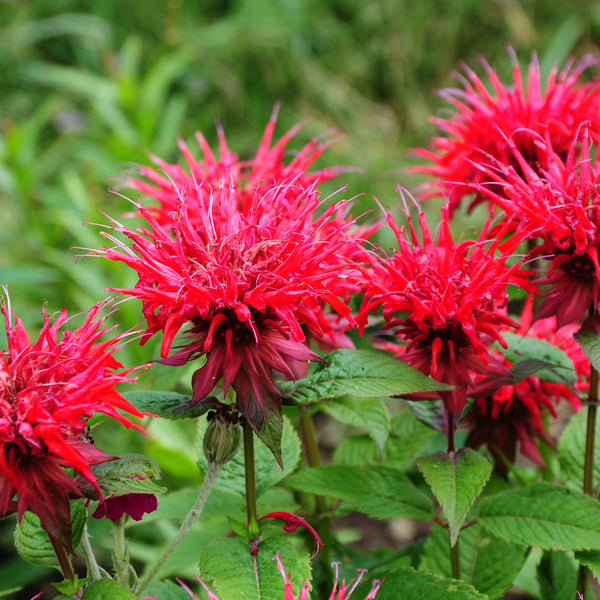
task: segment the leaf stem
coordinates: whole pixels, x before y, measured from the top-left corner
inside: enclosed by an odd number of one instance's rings
[[[172,553],[182,540],[190,531],[194,523],[198,520],[201,515],[207,500],[213,488],[222,467],[214,462],[209,462],[207,470],[198,495],[192,507],[182,523],[176,535],[164,551],[162,555],[144,578],[132,591],[136,594],[140,594],[149,584],[154,578]]]
[[[71,561],[67,552],[63,544],[57,543],[53,537],[49,535],[50,540],[58,561],[61,570],[65,580],[73,581],[75,578],[75,573]]]
[[[455,579],[459,580],[461,577],[460,556],[459,539],[461,538],[457,538],[455,545],[450,547],[451,572],[451,576]]]
[[[94,581],[101,579],[103,576],[97,561],[90,542],[87,525],[85,523],[81,540],[82,551],[85,558],[88,571],[88,576]]]
[[[128,517],[128,514],[123,514],[119,520],[112,522],[112,529],[115,542],[112,553],[114,567],[117,580],[124,588],[129,589],[130,576],[132,568],[129,562],[129,549],[127,540],[125,534],[125,523]]]
[[[594,488],[593,484],[596,424],[598,403],[598,372],[594,366],[590,362],[590,376],[588,402],[587,422],[585,448],[583,483],[583,493],[593,497]],[[589,577],[589,570],[585,565],[580,564],[578,571],[576,598],[579,598],[577,591],[581,593],[582,597],[586,598],[586,590]]]
[[[243,441],[244,451],[245,473],[246,500],[248,531],[252,539],[258,538],[260,533],[257,518],[256,475],[255,468],[254,433],[250,425],[244,422],[243,427]]]

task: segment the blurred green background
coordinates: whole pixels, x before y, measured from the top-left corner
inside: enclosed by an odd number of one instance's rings
[[[355,215],[376,208],[374,196],[387,208],[398,204],[397,183],[412,189],[419,181],[404,171],[411,162],[409,148],[425,144],[434,131],[427,118],[444,107],[434,90],[457,84],[450,74],[464,61],[480,72],[478,57],[483,54],[505,81],[509,81],[511,64],[505,46],[512,45],[523,63],[537,49],[544,72],[569,56],[600,51],[600,2],[521,0],[177,0],[150,1],[0,0],[0,283],[8,286],[14,310],[32,327],[38,325],[44,301],[51,313],[66,306],[71,313],[84,310],[108,294],[102,288],[134,284],[134,276],[121,265],[92,258],[75,259],[73,255],[104,245],[97,226],[82,223],[107,223],[100,210],[117,217],[130,208],[124,199],[106,192],[152,152],[172,162],[178,159],[176,140],[181,135],[195,151],[194,131],[201,130],[215,147],[215,122],[222,122],[230,148],[244,158],[253,155],[274,105],[281,101],[278,136],[300,120],[306,123],[289,148],[299,148],[314,136],[333,131],[346,134],[323,155],[317,166],[348,165],[350,170],[325,188],[327,193],[348,185],[337,197],[357,197]],[[185,442],[167,428],[154,433],[150,441],[172,480],[194,472],[193,460],[180,462]],[[8,557],[0,570],[1,589],[29,581],[34,586],[38,571]],[[132,365],[157,357],[156,346],[128,345],[123,362]],[[165,371],[152,369],[140,378],[143,386],[164,387]],[[121,308],[120,320],[129,328],[139,320],[137,306],[132,301]],[[11,527],[2,527],[0,541],[10,548]],[[383,246],[392,242],[384,232],[380,239]]]

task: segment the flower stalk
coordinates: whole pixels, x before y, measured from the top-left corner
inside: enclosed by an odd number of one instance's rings
[[[195,502],[181,525],[177,533],[160,557],[145,577],[134,587],[133,592],[139,594],[149,585],[175,549],[179,544],[189,533],[194,523],[198,520],[202,513],[207,500],[213,488],[222,467],[223,466],[214,462],[209,462],[207,470],[200,490]]]
[[[249,424],[244,423],[243,428],[243,441],[245,468],[246,501],[248,529],[250,536],[254,539],[259,537],[260,530],[258,525],[257,506],[256,483],[255,461],[254,442],[254,434],[252,428]]]

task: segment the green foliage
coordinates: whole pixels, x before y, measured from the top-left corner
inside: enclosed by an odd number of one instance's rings
[[[166,490],[152,481],[154,479],[160,479],[160,469],[155,461],[149,457],[139,454],[129,454],[115,460],[102,463],[91,467],[104,497],[116,496],[131,493],[144,493],[161,494]],[[88,495],[94,495],[95,489],[89,485],[89,489],[85,488]]]
[[[527,546],[535,546],[547,550],[588,550],[600,548],[600,502],[588,496],[546,483],[540,483],[513,489],[481,500],[478,522],[490,532],[507,542]]]
[[[36,565],[57,566],[58,562],[52,544],[37,515],[29,511],[25,511],[22,520],[16,527],[14,533],[15,546],[20,556],[27,561]],[[71,506],[72,532],[71,537],[75,549],[80,541],[87,517],[87,513],[84,500],[73,500]]]
[[[274,557],[279,554],[286,571],[291,574],[294,589],[298,591],[306,581],[310,581],[311,575],[308,555],[299,555],[290,540],[280,538],[272,538],[261,541],[255,554],[251,554],[251,546],[247,539],[237,537],[233,538],[220,538],[213,541],[200,554],[200,571],[207,574],[220,600],[245,600],[274,599],[283,597],[284,582]]]
[[[84,591],[82,598],[82,600],[136,600],[135,595],[130,591],[126,589],[119,583],[111,579],[101,579],[91,583]]]
[[[555,345],[540,339],[514,334],[507,332],[502,334],[509,347],[505,349],[500,347],[503,354],[512,364],[515,377],[517,381],[533,374],[540,379],[554,383],[573,384],[577,382],[577,375],[572,361],[567,354]]]
[[[575,490],[582,491],[584,466],[586,432],[587,428],[587,410],[583,410],[573,415],[562,433],[558,445],[558,458],[562,483]],[[593,484],[594,490],[600,480],[600,445],[595,443],[594,452],[594,461]],[[596,439],[600,441],[600,421],[596,419]]]
[[[565,552],[547,551],[544,554],[538,568],[538,578],[542,595],[542,600],[571,600],[573,597],[573,590],[576,589],[577,575],[577,566],[572,556]]]
[[[193,405],[191,396],[175,392],[140,390],[135,389],[124,394],[127,400],[133,404],[138,410],[155,416],[174,420],[186,418],[196,418],[206,413],[208,409],[205,405],[201,404]]]
[[[308,404],[326,400],[342,398],[348,396],[368,399],[377,396],[400,396],[415,392],[431,392],[451,388],[424,375],[386,353],[367,350],[338,350],[326,355],[327,363],[316,363],[307,377],[293,382],[284,382],[280,386],[288,402],[296,404]]]
[[[439,452],[432,455],[423,456],[417,459],[417,463],[424,477],[431,487],[435,496],[441,507],[448,522],[450,534],[450,545],[455,546],[461,528],[471,507],[492,474],[492,466],[487,459],[477,452],[468,448],[462,448],[455,453]]]
[[[497,538],[476,523],[460,531],[460,557],[461,571],[466,582],[472,585],[491,600],[502,597],[511,586],[522,567],[526,552],[525,548],[512,545]],[[439,575],[451,577],[450,555],[448,549],[450,540],[448,530],[440,525],[435,525],[426,541],[420,564],[420,570]]]
[[[427,521],[433,517],[433,509],[430,499],[417,488],[405,474],[394,468],[373,465],[365,467],[337,466],[324,466],[312,468],[287,477],[284,483],[287,486],[300,491],[334,497],[348,502],[365,514],[376,519],[384,519],[402,517]]]
[[[428,599],[426,600],[486,600],[487,596],[478,592],[475,588],[465,583],[424,572],[418,572],[408,568],[402,568],[386,571],[384,583],[377,595],[377,600],[416,600]]]

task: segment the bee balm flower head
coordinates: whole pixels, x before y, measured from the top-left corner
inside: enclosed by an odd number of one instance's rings
[[[101,498],[101,491],[90,467],[112,458],[87,440],[85,434],[86,423],[95,412],[103,413],[129,427],[133,424],[117,411],[123,410],[135,416],[143,416],[116,391],[115,385],[132,380],[113,355],[123,342],[124,334],[102,341],[107,331],[97,313],[103,307],[97,304],[89,312],[80,326],[70,331],[65,328],[69,320],[65,310],[53,317],[43,313],[43,324],[37,340],[31,341],[20,320],[13,317],[9,307],[3,306],[2,311],[5,317],[8,347],[0,356],[0,517],[17,511],[19,520],[27,509],[36,514],[53,542],[72,553],[70,507],[69,498],[82,496],[81,490],[64,468],[70,468],[94,486]]]

